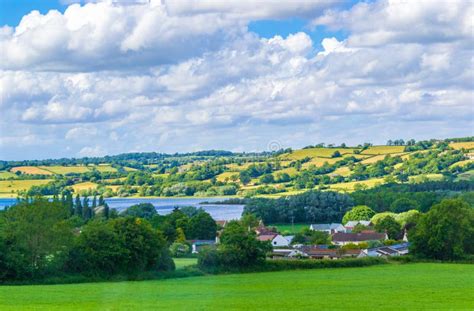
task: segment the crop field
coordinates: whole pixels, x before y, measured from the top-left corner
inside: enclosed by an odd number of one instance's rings
[[[333,173],[344,177],[349,176],[352,172],[349,167],[343,166],[345,167],[340,167],[336,169]]]
[[[53,173],[47,170],[43,169],[39,167],[31,166],[19,166],[11,169],[10,171],[14,173],[18,171],[22,173],[23,174],[29,174],[48,175],[53,175]]]
[[[97,188],[98,184],[91,182],[81,182],[83,183],[78,183],[71,186],[75,193],[79,193],[81,191],[92,189],[93,189]]]
[[[295,167],[290,167],[286,168],[273,172],[273,175],[276,176],[280,173],[286,173],[290,176],[295,176],[299,173],[298,172]]]
[[[334,158],[324,158],[314,157],[316,158],[312,158],[309,162],[307,162],[302,165],[303,168],[307,168],[312,165],[316,166],[317,167],[323,166],[325,163],[332,164],[342,160],[342,157]]]
[[[298,160],[308,157],[312,158],[317,157],[323,157],[330,158],[334,152],[339,151],[340,155],[351,154],[356,150],[352,148],[310,148],[304,149],[296,150],[290,153],[283,154],[279,157],[283,159]]]
[[[89,166],[90,170],[95,169],[100,172],[117,172],[117,169],[115,168],[110,165],[96,165],[94,166]]]
[[[458,175],[457,179],[460,180],[474,180],[474,170],[470,170],[468,171],[467,171]]]
[[[86,166],[40,166],[40,168],[51,172],[55,174],[59,174],[78,173],[84,173],[90,171],[90,169]]]
[[[216,176],[216,180],[219,181],[223,182],[227,180],[229,180],[230,181],[232,176],[235,175],[237,176],[237,180],[238,180],[239,174],[236,172],[224,172]]]
[[[423,263],[425,264],[385,265],[360,268],[346,268],[221,275],[150,281],[56,285],[10,286],[2,286],[0,292],[0,310],[150,310],[330,310],[440,310],[472,310],[474,303],[474,265]]]
[[[375,155],[386,154],[401,153],[403,152],[405,147],[403,146],[373,146],[361,152],[363,153],[361,154],[371,154]]]
[[[344,191],[350,192],[355,190],[355,185],[359,184],[368,188],[370,188],[374,187],[378,184],[382,184],[385,180],[382,178],[372,178],[374,179],[369,179],[367,180],[350,182],[342,183],[337,183],[329,185],[331,190]]]
[[[471,163],[474,163],[474,159],[470,159],[466,160],[463,160],[455,163],[450,166],[450,168],[456,167],[460,166],[461,167],[465,166]]]
[[[32,187],[33,186],[42,185],[46,184],[52,180],[46,179],[42,179],[40,180],[4,180],[0,181],[0,197],[17,197],[16,192],[22,190],[26,190]]]
[[[459,142],[451,143],[448,145],[454,149],[464,149],[469,150],[474,149],[474,142],[470,141],[472,142]]]

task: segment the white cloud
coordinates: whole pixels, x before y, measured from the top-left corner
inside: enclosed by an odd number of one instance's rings
[[[439,135],[460,136],[472,133],[474,60],[466,16],[470,9],[463,2],[434,6],[427,2],[410,2],[382,1],[358,4],[348,11],[328,11],[313,23],[341,27],[350,34],[345,39],[325,38],[320,42],[313,42],[309,35],[302,32],[265,39],[247,31],[247,21],[255,16],[311,15],[322,8],[301,2],[268,7],[259,2],[255,12],[247,12],[248,1],[219,3],[203,1],[190,7],[184,5],[154,2],[149,6],[115,6],[105,3],[72,6],[63,14],[51,12],[46,15],[33,13],[26,17],[16,29],[3,28],[0,35],[3,46],[8,49],[0,76],[1,115],[0,122],[1,142],[14,141],[10,137],[30,137],[4,157],[12,157],[39,140],[57,145],[58,149],[44,151],[44,156],[58,156],[54,152],[73,145],[66,155],[91,156],[137,150],[188,151],[198,147],[265,151],[269,141],[277,139],[282,145],[296,147],[321,141],[355,143],[370,140],[381,142],[387,139],[400,137],[431,138]],[[316,54],[313,47],[320,44],[324,50]],[[46,38],[54,28],[50,41],[36,38]],[[426,32],[432,26],[435,36]]]

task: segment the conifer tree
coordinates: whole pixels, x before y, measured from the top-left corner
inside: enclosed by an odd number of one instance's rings
[[[75,200],[75,215],[76,215],[82,218],[83,216],[83,210],[82,205],[79,194],[77,194]]]

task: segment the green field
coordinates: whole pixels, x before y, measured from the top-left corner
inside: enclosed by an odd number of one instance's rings
[[[465,310],[472,310],[474,303],[474,265],[452,264],[416,264],[398,265],[394,264],[359,268],[347,268],[316,270],[304,270],[277,272],[210,276],[150,281],[36,286],[4,286],[0,288],[0,310],[177,310],[432,310],[436,309]]]
[[[183,268],[188,266],[197,264],[197,258],[174,258],[175,265],[177,270],[179,269],[183,269]]]
[[[310,224],[294,224],[293,226],[290,224],[271,224],[268,226],[272,227],[272,226],[277,228],[280,233],[287,232],[289,232],[289,234],[293,234],[301,232],[306,228],[309,228]]]

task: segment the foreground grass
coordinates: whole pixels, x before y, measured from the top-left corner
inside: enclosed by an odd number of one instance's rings
[[[401,265],[393,264],[359,268],[285,271],[281,272],[238,274],[138,282],[101,283],[66,285],[34,286],[0,286],[0,310],[95,310],[99,309],[116,310],[139,310],[148,309],[171,310],[331,310],[337,309],[344,310],[395,310],[472,309],[474,305],[474,265],[420,263]]]
[[[182,269],[188,266],[195,265],[197,264],[197,258],[175,258],[173,259],[176,267],[176,270]]]

